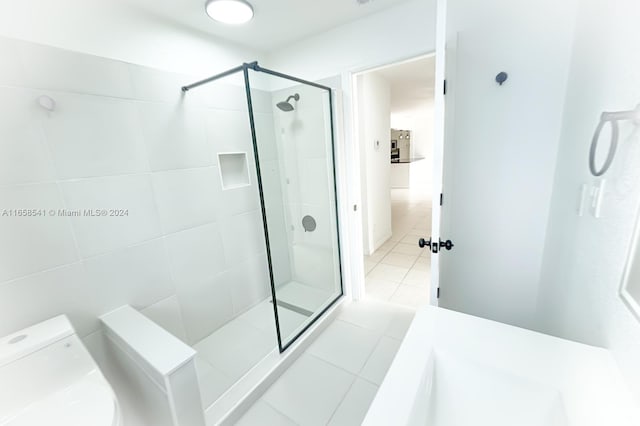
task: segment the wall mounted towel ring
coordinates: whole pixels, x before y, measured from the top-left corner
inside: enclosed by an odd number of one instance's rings
[[[625,120],[633,120],[635,124],[640,124],[640,103],[634,110],[617,112],[602,112],[600,121],[595,131],[591,144],[589,158],[589,167],[592,175],[598,177],[607,172],[615,156],[619,135],[619,130],[618,121]],[[599,169],[595,163],[595,159],[598,143],[600,138],[600,134],[606,123],[610,123],[611,131],[611,139],[606,159]]]

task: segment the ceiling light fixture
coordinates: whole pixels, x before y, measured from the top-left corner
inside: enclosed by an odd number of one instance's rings
[[[227,24],[235,25],[245,23],[251,20],[254,14],[253,7],[246,0],[207,0],[205,6],[206,12],[213,20]]]

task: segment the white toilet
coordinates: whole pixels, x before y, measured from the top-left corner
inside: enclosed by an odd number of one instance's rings
[[[118,403],[112,388],[78,337],[66,316],[62,315],[0,338],[0,426],[36,426],[40,425],[61,426],[122,426],[121,414]]]

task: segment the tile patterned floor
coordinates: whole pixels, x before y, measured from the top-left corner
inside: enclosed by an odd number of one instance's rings
[[[417,244],[418,239],[422,237],[429,238],[431,226],[431,199],[424,194],[418,193],[403,189],[392,189],[392,237],[371,255],[363,257],[366,277],[365,281],[367,296],[377,299],[413,307],[418,307],[429,303],[430,267],[431,260],[428,249],[420,249]]]
[[[242,426],[285,425],[311,426],[316,425],[347,426],[360,425],[395,355],[415,313],[413,309],[371,299],[359,302],[354,302],[344,307],[337,318],[243,416],[237,424]]]
[[[429,302],[430,261],[429,251],[418,248],[417,241],[420,237],[429,236],[431,219],[431,202],[428,197],[405,190],[392,190],[393,236],[373,254],[365,257],[366,284],[367,296],[365,300],[344,306],[338,317],[244,415],[237,424],[241,426],[286,425],[312,426],[316,425],[347,426],[360,425],[398,349],[415,313],[415,308]]]

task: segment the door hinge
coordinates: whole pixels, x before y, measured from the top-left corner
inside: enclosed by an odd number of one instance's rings
[[[443,86],[443,94],[446,95],[447,91],[447,81],[445,78]]]
[[[440,296],[440,289],[438,286],[437,291],[437,297],[439,300]]]
[[[440,193],[440,197],[439,204],[441,207],[443,204],[443,193]]]

